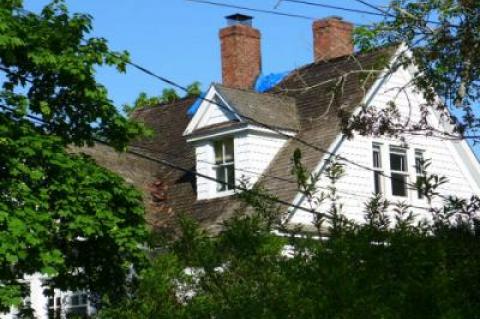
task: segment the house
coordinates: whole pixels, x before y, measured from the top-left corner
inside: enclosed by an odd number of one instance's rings
[[[352,38],[353,25],[337,17],[331,17],[313,22],[314,62],[284,74],[262,78],[261,47],[261,33],[252,26],[252,17],[237,14],[228,17],[228,26],[220,30],[223,82],[211,85],[202,98],[185,98],[170,104],[136,110],[133,116],[154,130],[155,136],[132,142],[131,153],[119,154],[102,144],[81,151],[93,157],[100,164],[119,174],[143,192],[147,213],[147,220],[154,229],[171,228],[178,213],[190,214],[207,230],[214,232],[243,204],[233,195],[244,180],[249,188],[258,183],[276,196],[291,225],[301,225],[307,230],[313,226],[312,209],[291,173],[293,152],[299,148],[306,169],[321,175],[317,188],[324,189],[330,184],[325,170],[332,157],[337,157],[344,167],[344,176],[335,184],[347,218],[361,222],[364,203],[375,193],[382,193],[386,199],[409,203],[419,215],[430,205],[442,205],[441,198],[430,203],[412,186],[421,172],[420,163],[427,159],[431,161],[429,172],[447,177],[449,182],[439,187],[440,194],[466,198],[480,193],[480,166],[469,145],[463,140],[405,133],[399,138],[355,135],[347,139],[342,132],[342,124],[363,105],[383,109],[394,100],[403,119],[419,120],[423,99],[422,94],[405,85],[412,79],[414,66],[389,72],[380,62],[387,60],[392,64],[405,49],[401,46],[380,48],[367,53],[354,53]],[[448,121],[432,110],[428,117],[431,125],[441,130],[452,130]],[[37,313],[47,313],[49,303],[46,296],[35,301]]]
[[[282,202],[292,204],[283,206],[290,224],[309,228],[313,221],[310,207],[291,174],[292,156],[296,149],[301,149],[304,165],[311,171],[325,175],[325,169],[332,156],[338,157],[344,168],[344,176],[335,184],[347,218],[362,222],[363,205],[375,193],[381,193],[391,201],[408,203],[420,215],[430,204],[414,186],[419,171],[418,164],[428,159],[431,163],[429,173],[447,177],[449,182],[439,187],[440,194],[466,198],[480,191],[480,166],[474,154],[465,140],[405,133],[399,138],[392,138],[355,135],[351,140],[342,135],[342,124],[363,105],[381,109],[394,100],[403,119],[419,120],[423,96],[412,87],[404,87],[412,78],[414,66],[395,69],[391,72],[385,69],[381,61],[394,63],[399,55],[408,51],[403,46],[380,48],[368,53],[354,53],[352,38],[353,25],[335,16],[313,22],[314,61],[278,78],[269,85],[261,87],[261,33],[252,26],[252,17],[237,14],[227,17],[228,26],[220,30],[223,84],[212,84],[202,99],[184,99],[171,104],[137,110],[133,116],[153,129],[156,133],[153,138],[140,140],[132,144],[131,150],[168,161],[189,170],[185,172],[130,154],[117,154],[100,145],[86,151],[101,164],[117,172],[144,192],[149,222],[155,227],[168,227],[175,215],[181,212],[190,214],[205,228],[213,231],[241,205],[233,194],[241,181],[248,181],[250,187],[258,182]],[[452,130],[448,121],[432,110],[427,119],[432,126],[440,130]],[[322,176],[318,183],[319,189],[328,187],[329,179]],[[430,205],[442,205],[442,198],[437,198]],[[340,88],[340,94],[333,94]]]

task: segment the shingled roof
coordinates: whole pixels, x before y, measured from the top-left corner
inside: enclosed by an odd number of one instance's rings
[[[228,96],[232,104],[242,105],[244,112],[261,112],[254,115],[265,123],[278,124],[278,117],[272,118],[272,110],[265,106],[278,107],[278,101],[286,101],[280,107],[285,111],[281,116],[284,120],[281,125],[298,129],[297,139],[290,139],[274,158],[269,167],[259,181],[266,188],[283,201],[292,202],[298,191],[295,184],[287,181],[293,179],[291,175],[291,158],[296,148],[302,151],[304,163],[308,170],[313,170],[326,154],[319,149],[326,150],[341,133],[342,117],[347,116],[359,105],[374,81],[375,76],[366,81],[362,70],[378,69],[378,62],[392,57],[396,48],[390,47],[363,54],[338,58],[328,61],[309,64],[294,71],[268,94],[260,94],[252,92],[238,94],[238,90],[233,90],[218,85],[222,95]],[[234,196],[205,200],[196,200],[195,183],[195,176],[138,158],[130,154],[119,155],[98,145],[96,148],[86,149],[85,153],[92,155],[98,163],[117,172],[137,186],[144,192],[149,222],[156,227],[170,227],[174,215],[181,213],[189,214],[199,221],[204,227],[215,230],[220,222],[231,215],[241,205]],[[195,171],[195,151],[182,134],[190,120],[187,111],[194,99],[184,99],[171,104],[142,109],[135,112],[133,116],[153,129],[155,133],[154,137],[133,142],[132,149],[159,158],[165,159],[190,170]],[[265,109],[259,110],[251,105],[261,105],[256,99],[261,98]],[[305,144],[315,145],[317,151]],[[285,115],[292,116],[288,120]]]
[[[226,101],[229,105],[235,108],[236,112],[249,123],[249,119],[253,120],[253,124],[258,123],[265,123],[276,128],[292,130],[296,131],[300,129],[295,102],[296,100],[286,95],[276,95],[268,93],[259,93],[252,91],[229,88],[218,84],[213,85],[217,91]]]

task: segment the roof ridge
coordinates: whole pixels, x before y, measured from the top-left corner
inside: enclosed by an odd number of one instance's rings
[[[245,93],[255,94],[261,96],[265,96],[275,98],[279,98],[286,99],[294,101],[296,100],[295,98],[287,95],[280,94],[273,92],[269,91],[265,92],[258,92],[252,89],[245,89],[235,88],[229,87],[219,83],[212,83],[213,86],[218,86],[225,89],[239,91]]]
[[[196,96],[185,96],[170,102],[160,103],[155,105],[149,106],[143,106],[134,110],[131,115],[132,116],[137,115],[135,114],[141,113],[145,111],[154,110],[158,108],[163,108],[171,106],[175,106],[190,99],[195,100],[193,99],[199,98]]]
[[[397,48],[401,44],[392,44],[388,45],[384,45],[373,48],[367,51],[357,51],[350,55],[346,55],[332,58],[327,60],[313,61],[315,62],[308,63],[296,68],[292,69],[288,75],[278,84],[271,88],[269,92],[273,91],[279,85],[284,82],[290,79],[294,74],[296,72],[307,69],[314,66],[321,65],[326,65],[330,63],[336,63],[345,60],[347,60],[352,57],[359,58],[369,54],[374,54],[382,50],[392,49]]]

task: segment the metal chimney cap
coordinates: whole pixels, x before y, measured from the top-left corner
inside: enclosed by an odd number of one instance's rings
[[[227,21],[228,26],[237,25],[241,25],[252,26],[252,22],[253,18],[252,16],[245,15],[238,13],[224,17],[228,20]]]

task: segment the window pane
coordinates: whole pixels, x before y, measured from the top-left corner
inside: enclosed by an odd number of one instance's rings
[[[419,176],[418,175],[416,184],[417,186],[417,195],[418,199],[423,199],[424,197],[424,190],[421,188],[424,187],[424,186],[422,182],[423,177]]]
[[[374,149],[373,152],[373,167],[377,168],[381,168],[381,163],[380,150],[378,149]]]
[[[234,146],[233,139],[232,138],[224,140],[225,150],[225,162],[233,162],[234,158]]]
[[[86,318],[88,314],[88,310],[86,306],[82,306],[84,307],[78,307],[72,308],[67,310],[67,318]]]
[[[219,164],[223,162],[223,154],[222,141],[216,141],[214,142],[215,160],[215,164]]]
[[[377,171],[374,171],[374,188],[375,194],[383,193],[382,192],[381,177],[381,173]]]
[[[229,187],[226,189],[234,189],[235,182],[235,178],[234,165],[227,165],[229,166],[225,166],[225,168],[227,176],[227,183],[228,183],[227,187]]]
[[[74,295],[72,296],[71,297],[71,305],[74,306],[79,305],[80,299],[79,301],[79,297],[78,295]]]
[[[390,156],[390,166],[391,170],[400,171],[407,171],[406,166],[407,168],[406,161],[406,155],[404,154],[391,153]]]
[[[406,181],[406,176],[399,174],[392,173],[391,175],[392,191],[392,195],[405,197],[407,196]]]
[[[216,168],[216,179],[220,182],[218,183],[217,184],[217,191],[223,191],[227,189],[226,187],[227,187],[225,183],[226,183],[226,179],[225,170],[223,166],[220,166]],[[223,183],[220,183],[221,182]]]
[[[423,153],[418,151],[416,152],[415,153],[415,165],[416,173],[419,174],[423,174],[424,169],[423,164],[424,164]]]

